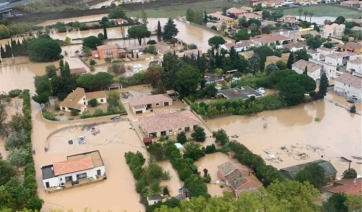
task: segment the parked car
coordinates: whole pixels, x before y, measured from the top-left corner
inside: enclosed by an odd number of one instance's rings
[[[119,117],[121,116],[115,116],[113,117],[109,120],[116,121],[122,119]]]
[[[350,103],[354,103],[354,100],[350,99],[348,99],[347,102]]]

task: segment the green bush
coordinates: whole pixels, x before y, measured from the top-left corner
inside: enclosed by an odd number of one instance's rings
[[[93,114],[94,117],[102,116],[104,113],[102,109],[96,109]]]
[[[59,112],[60,108],[59,104],[55,103],[54,107],[57,112],[58,110]]]
[[[71,112],[71,116],[75,116],[79,115],[79,111],[77,110],[72,109]]]
[[[92,99],[88,101],[88,103],[91,107],[95,107],[99,104],[98,103],[97,99]]]
[[[147,43],[147,44],[152,45],[156,44],[158,43],[154,40],[149,40]]]
[[[144,76],[145,71],[141,71],[129,77],[120,77],[119,82],[123,87],[127,87],[135,85],[146,84],[147,82]]]
[[[356,106],[354,105],[353,104],[350,108],[350,113],[356,113]]]
[[[206,154],[210,154],[216,152],[216,148],[214,144],[206,146],[205,152]]]
[[[93,66],[96,65],[96,61],[92,59],[91,59],[89,63],[92,67]]]
[[[18,89],[14,89],[14,90],[9,91],[9,96],[12,98],[16,97],[20,95],[21,95],[22,91],[23,90]]]
[[[209,173],[207,176],[203,178],[205,183],[210,183],[211,181],[211,177]]]
[[[192,101],[190,99],[186,97],[184,97],[183,100],[189,105],[191,105]]]
[[[145,47],[143,51],[145,53],[147,53],[157,55],[157,50],[155,46],[151,45],[152,46]],[[137,55],[138,57],[138,54]]]
[[[53,113],[49,112],[48,111],[44,109],[42,112],[43,117],[48,120],[57,121],[59,121],[59,119],[57,119],[55,115]]]

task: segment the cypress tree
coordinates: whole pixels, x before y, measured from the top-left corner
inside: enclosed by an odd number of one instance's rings
[[[206,24],[208,20],[207,15],[206,9],[204,12],[204,23]]]
[[[5,51],[2,45],[1,44],[0,50],[2,59],[3,58],[7,55],[6,54]]]
[[[292,67],[293,62],[294,64],[294,54],[292,53],[290,53],[287,63],[287,68],[291,69]]]
[[[302,73],[306,75],[307,75],[308,71],[308,69],[306,65],[304,72]]]
[[[160,21],[158,21],[157,31],[157,35],[158,41],[160,41],[162,36],[162,29],[160,23]]]
[[[103,22],[103,28],[104,34],[103,32],[104,36],[104,39],[108,39],[107,32],[107,30],[105,22]]]
[[[329,84],[328,79],[326,75],[326,73],[323,73],[321,77],[321,80],[320,81],[318,94],[319,94],[321,98],[325,98],[323,97],[326,96],[327,91],[328,87]]]

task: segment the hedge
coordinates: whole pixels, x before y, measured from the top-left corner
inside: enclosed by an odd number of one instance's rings
[[[126,115],[127,113],[127,112],[124,107],[122,103],[120,102],[122,101],[118,101],[118,103],[119,111],[109,112],[107,112],[99,113],[95,111],[95,113],[91,114],[87,112],[83,113],[80,117],[81,119],[85,119],[89,118],[105,116],[112,115]]]

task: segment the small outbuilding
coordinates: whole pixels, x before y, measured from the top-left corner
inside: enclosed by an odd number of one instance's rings
[[[160,196],[149,196],[148,198],[147,196],[148,205],[150,206],[158,203],[159,202],[163,201],[162,200]]]
[[[311,162],[297,165],[281,169],[280,168],[280,173],[281,173],[283,177],[289,180],[295,180],[296,175],[309,164],[317,164],[323,168],[325,172],[325,178],[327,181],[331,181],[336,179],[337,170],[335,168],[329,161],[323,160],[316,160]]]
[[[152,144],[152,138],[148,137],[144,137],[146,138],[143,138],[143,143],[147,146],[151,144]]]

